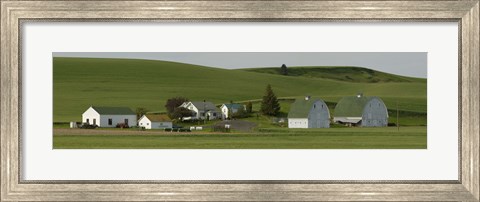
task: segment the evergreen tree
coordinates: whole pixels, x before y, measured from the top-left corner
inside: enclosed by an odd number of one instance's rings
[[[248,113],[252,113],[253,111],[253,106],[252,102],[249,101],[246,105],[246,112]]]
[[[277,98],[272,89],[270,84],[268,84],[266,89],[265,94],[263,97],[261,105],[261,110],[260,110],[262,114],[267,115],[273,116],[277,115],[280,110],[280,105]]]
[[[283,63],[280,69],[282,71],[280,71],[282,75],[288,75],[288,73],[287,66],[284,64]]]

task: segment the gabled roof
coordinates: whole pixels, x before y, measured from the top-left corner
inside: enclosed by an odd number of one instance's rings
[[[313,103],[314,103],[317,101],[324,101],[319,98],[310,98],[307,100],[303,98],[301,99],[296,99],[294,103],[291,105],[290,110],[288,114],[288,118],[307,118],[312,107]]]
[[[222,104],[224,105],[229,109],[239,109],[244,108],[244,105],[236,103],[231,103],[227,104]]]
[[[215,105],[211,102],[207,102],[198,101],[194,102],[190,102],[200,111],[217,111],[217,109]]]
[[[168,122],[172,120],[166,115],[162,114],[146,114],[145,116],[152,122]]]
[[[102,115],[135,115],[137,114],[130,109],[131,108],[125,107],[106,107],[92,106],[93,109],[97,112]]]
[[[346,96],[348,97],[343,97],[337,104],[334,111],[335,115],[333,116],[338,117],[362,117],[363,111],[365,107],[365,106],[370,100],[375,99],[375,98],[380,99],[380,98],[372,96]]]

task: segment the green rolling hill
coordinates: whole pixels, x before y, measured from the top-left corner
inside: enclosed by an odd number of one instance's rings
[[[55,57],[53,61],[53,116],[54,122],[80,121],[81,115],[90,105],[105,106],[127,106],[132,108],[143,107],[153,111],[163,111],[166,99],[176,96],[183,96],[193,100],[207,100],[219,104],[224,102],[261,99],[267,84],[271,84],[278,97],[301,97],[308,95],[321,97],[329,102],[336,102],[343,96],[347,96],[362,92],[366,95],[380,96],[386,103],[389,110],[396,109],[397,101],[403,114],[426,115],[427,106],[427,87],[426,80],[393,75],[362,68],[346,67],[312,68],[289,68],[291,76],[280,75],[267,68],[253,69],[231,70],[164,61],[129,59],[60,58]],[[373,71],[374,77],[370,78],[366,73]],[[346,75],[353,79],[345,81]]]
[[[364,83],[373,83],[396,82],[422,82],[426,81],[425,79],[408,77],[391,74],[370,69],[362,67],[340,66],[318,66],[300,67],[294,66],[296,67],[288,67],[288,76],[298,76],[310,78],[319,78],[330,79],[349,82]],[[245,71],[281,75],[280,68],[276,67],[266,67],[264,68],[251,68],[239,69]]]

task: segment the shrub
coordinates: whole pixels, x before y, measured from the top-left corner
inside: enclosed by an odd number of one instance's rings
[[[124,123],[118,123],[116,126],[116,128],[129,128],[128,124]]]

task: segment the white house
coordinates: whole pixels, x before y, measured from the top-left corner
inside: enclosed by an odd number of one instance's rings
[[[312,98],[308,96],[303,99],[297,99],[291,106],[288,116],[288,128],[330,128],[330,113],[328,108],[326,104],[322,99],[316,98]]]
[[[159,129],[172,128],[172,122],[168,116],[167,115],[163,115],[145,114],[147,115],[143,115],[138,121],[138,125],[141,127],[145,127],[145,129]]]
[[[136,125],[136,113],[131,110],[130,108],[126,107],[102,107],[90,106],[82,115],[82,123],[86,123],[90,125],[96,125],[99,127],[116,127],[117,124],[122,123],[127,124],[125,125],[131,126]]]
[[[374,127],[383,127],[388,125],[388,113],[387,108],[382,100],[378,97],[371,97],[363,96],[363,94],[358,94],[357,96],[353,96],[343,97],[337,104],[335,108],[334,118],[334,122],[340,123],[351,126]]]
[[[233,114],[237,112],[241,109],[246,110],[246,106],[241,104],[233,103],[229,103],[231,104],[223,104],[220,108],[222,115],[222,119],[227,119],[231,117],[231,114]]]
[[[181,105],[179,107],[187,108],[188,109],[192,111],[193,111],[193,115],[190,117],[184,117],[183,121],[184,120],[196,120],[200,119],[204,120],[208,117],[209,120],[217,119],[222,116],[221,115],[219,111],[215,105],[211,102],[203,101],[204,102],[199,101],[201,102],[185,102]]]

